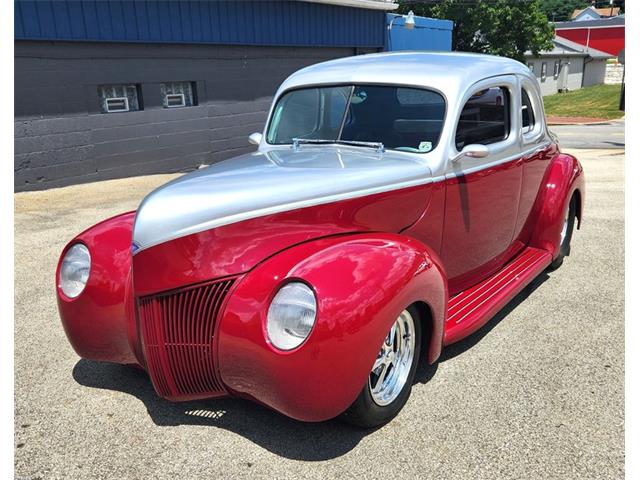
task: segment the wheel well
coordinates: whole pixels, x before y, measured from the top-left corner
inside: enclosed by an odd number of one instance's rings
[[[419,301],[413,304],[419,312],[422,332],[421,345],[421,358],[427,358],[430,346],[430,342],[433,329],[433,318],[431,310],[428,304]]]
[[[582,217],[582,201],[580,191],[576,189],[571,197],[576,199],[576,216],[578,220],[577,229],[580,229]]]

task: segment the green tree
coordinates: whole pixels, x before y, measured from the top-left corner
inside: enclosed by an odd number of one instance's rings
[[[541,51],[551,49],[554,32],[540,6],[540,0],[493,0],[489,1],[473,0],[445,0],[430,3],[419,1],[400,1],[398,13],[405,13],[411,10],[417,15],[442,19],[448,19],[454,21],[453,36],[453,50],[493,54],[512,58],[524,62],[524,53],[530,49],[535,56]]]

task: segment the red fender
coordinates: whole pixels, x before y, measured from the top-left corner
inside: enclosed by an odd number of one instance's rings
[[[224,384],[234,394],[251,398],[293,418],[306,421],[322,421],[339,415],[353,402],[364,385],[385,336],[393,323],[404,308],[416,302],[424,302],[431,311],[431,337],[428,358],[432,363],[439,356],[442,345],[446,303],[448,295],[444,271],[433,251],[416,240],[396,234],[366,233],[325,238],[297,245],[274,256],[259,265],[242,279],[230,297],[218,329],[217,346],[219,371]],[[279,351],[268,342],[266,332],[266,316],[271,300],[281,286],[292,280],[304,281],[314,289],[318,304],[317,321],[309,337],[300,347],[288,352]]]
[[[63,250],[56,271],[56,282],[58,309],[65,332],[72,346],[79,356],[89,359],[127,364],[137,364],[138,360],[133,352],[136,338],[134,322],[127,320],[132,317],[131,264],[131,249],[132,229],[135,212],[129,212],[108,219],[86,230],[73,239]],[[91,268],[87,284],[82,294],[73,299],[66,297],[58,285],[58,281],[61,262],[70,246],[79,242],[83,243],[88,247],[91,257]]]
[[[533,212],[532,218],[536,221],[529,244],[531,247],[543,249],[551,252],[554,259],[560,253],[560,239],[564,218],[564,214],[574,193],[578,191],[578,228],[580,228],[585,196],[585,180],[582,166],[574,156],[567,154],[558,154],[550,164],[545,175]]]

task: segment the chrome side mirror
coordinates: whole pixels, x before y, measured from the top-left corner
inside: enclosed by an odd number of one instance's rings
[[[259,145],[261,142],[262,138],[262,134],[257,132],[255,132],[250,135],[249,135],[248,139],[249,143],[255,145]]]
[[[451,160],[451,162],[457,162],[461,159],[465,157],[476,158],[486,158],[489,154],[489,150],[487,146],[479,144],[470,144],[465,146],[462,151],[455,155]]]

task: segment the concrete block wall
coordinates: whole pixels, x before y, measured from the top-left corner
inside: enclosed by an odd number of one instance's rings
[[[15,143],[14,174],[16,191],[33,190],[106,179],[146,174],[185,171],[253,150],[247,142],[249,133],[262,130],[273,94],[280,83],[295,70],[317,62],[354,54],[353,48],[276,47],[94,43],[15,41]],[[97,86],[105,84],[141,84],[144,111],[100,114]],[[198,100],[198,106],[170,109],[162,108],[160,83],[170,81],[195,81]]]

